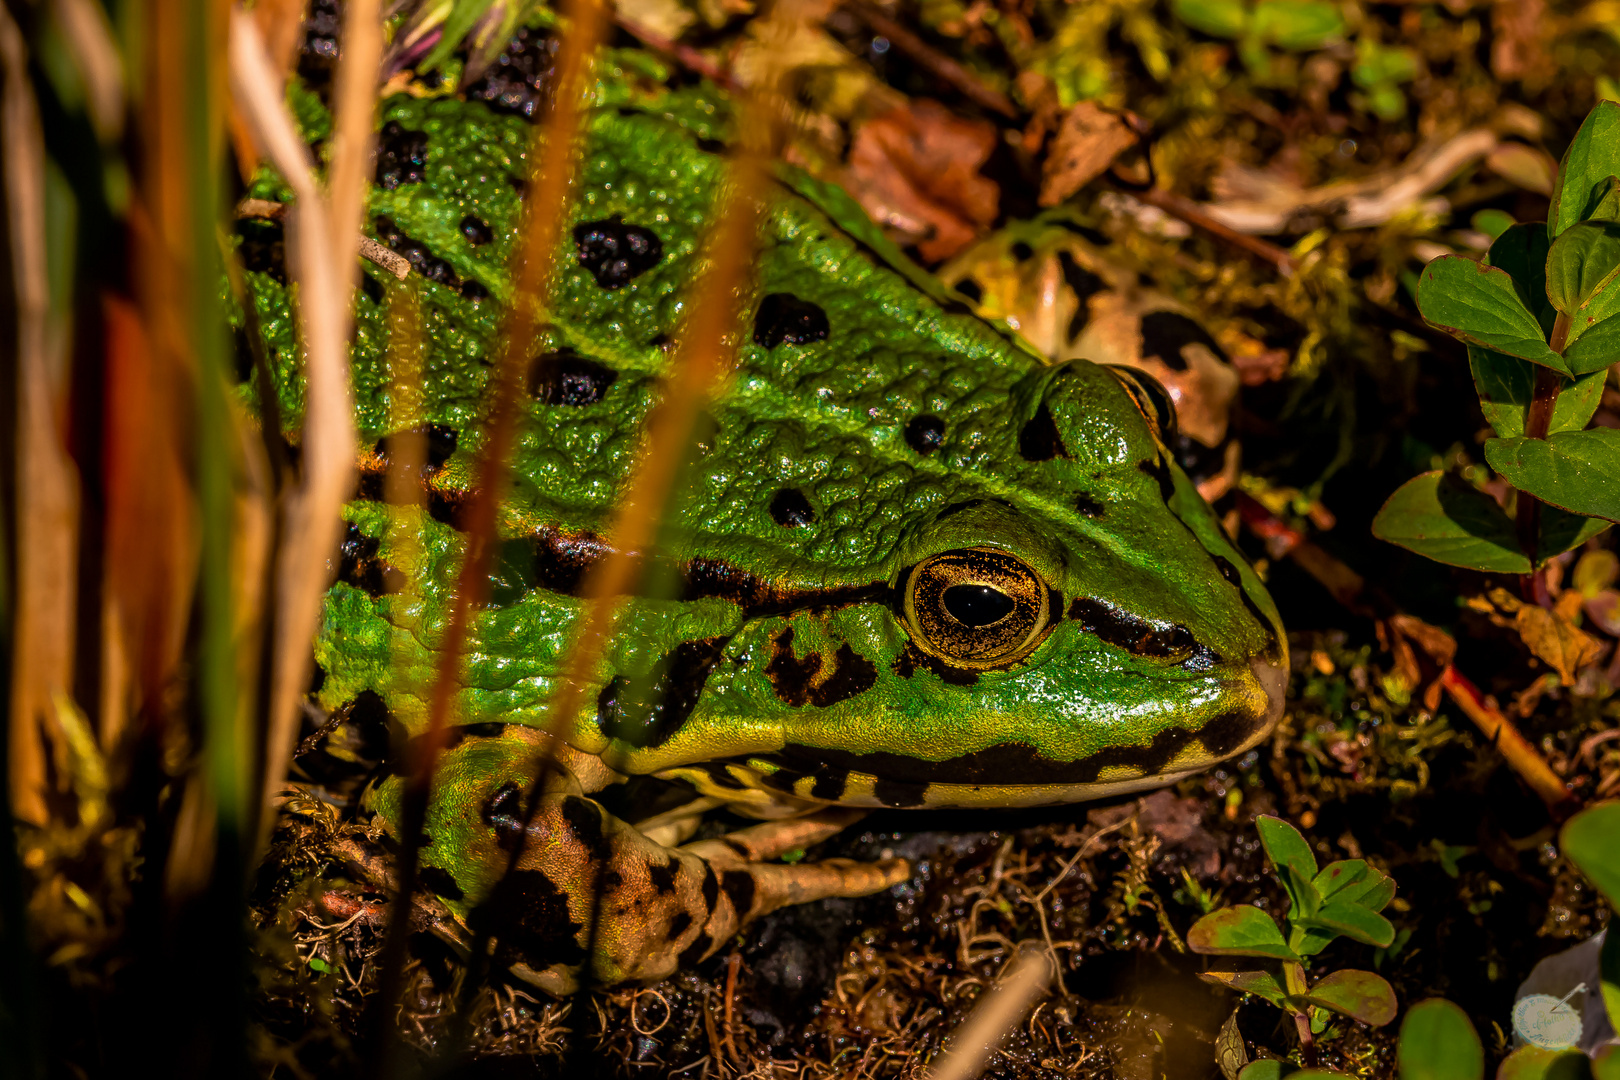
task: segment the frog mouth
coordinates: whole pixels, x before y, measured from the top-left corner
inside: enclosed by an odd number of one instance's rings
[[[752,756],[734,763],[756,776],[759,786],[815,799],[849,804],[896,807],[1032,806],[1082,801],[1167,784],[1250,749],[1269,735],[1284,711],[1287,666],[1257,657],[1249,664],[1265,700],[1263,708],[1232,709],[1195,728],[1166,728],[1145,745],[1114,746],[1074,761],[1053,760],[1031,745],[1011,741],[936,762],[885,751],[855,752],[789,744],[775,754]]]

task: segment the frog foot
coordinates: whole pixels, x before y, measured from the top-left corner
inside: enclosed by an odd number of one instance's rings
[[[583,979],[597,985],[656,981],[712,954],[750,921],[783,906],[826,898],[870,895],[909,879],[913,868],[902,858],[866,863],[842,858],[790,865],[769,861],[827,839],[863,816],[857,808],[825,807],[807,815],[756,824],[719,838],[670,847],[613,815],[584,793],[572,773],[549,771],[532,812],[525,815],[525,785],[542,767],[533,735],[512,724],[505,734],[466,736],[444,753],[437,772],[422,855],[421,879],[466,926],[470,941],[486,943],[494,964],[559,997],[573,992]],[[395,777],[380,782],[366,797],[386,823],[397,821],[403,781]]]

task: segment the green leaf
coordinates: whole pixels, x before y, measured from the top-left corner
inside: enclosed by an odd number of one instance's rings
[[[1612,294],[1620,295],[1614,284],[1620,273],[1620,225],[1587,221],[1571,226],[1552,243],[1546,260],[1547,296],[1557,310],[1572,316],[1585,307],[1596,321],[1613,313],[1616,308]]]
[[[1262,1059],[1250,1063],[1241,1070],[1237,1080],[1281,1080],[1285,1077],[1298,1076],[1298,1069],[1293,1064],[1276,1059]]]
[[[1581,545],[1610,528],[1614,523],[1604,519],[1571,513],[1550,505],[1544,505],[1541,514],[1540,532],[1538,538],[1537,558],[1538,564]]]
[[[1483,1047],[1469,1018],[1460,1007],[1444,999],[1430,998],[1410,1007],[1401,1026],[1396,1054],[1399,1080],[1483,1080],[1485,1067]]]
[[[1603,222],[1613,222],[1620,221],[1620,177],[1610,176],[1598,187],[1598,192],[1593,198],[1593,203],[1586,214],[1586,219]]]
[[[1315,984],[1305,996],[1309,1002],[1375,1027],[1384,1026],[1394,1019],[1397,1009],[1396,997],[1388,982],[1374,973],[1362,970],[1343,970],[1330,973]]]
[[[1606,193],[1606,180],[1612,176],[1620,176],[1620,104],[1603,100],[1590,112],[1564,155],[1549,211],[1547,230],[1549,238],[1556,238],[1573,225],[1588,218],[1600,205]]]
[[[1297,957],[1289,948],[1276,923],[1269,915],[1250,905],[1239,905],[1217,911],[1198,920],[1188,932],[1187,943],[1196,953],[1253,956],[1297,961]]]
[[[1427,264],[1421,276],[1416,302],[1426,322],[1466,342],[1491,348],[1569,374],[1563,358],[1549,347],[1541,324],[1522,299],[1513,278],[1504,270],[1455,255],[1441,256]]]
[[[1217,37],[1232,39],[1242,36],[1248,21],[1248,12],[1241,0],[1173,0],[1172,10],[1176,17],[1193,29]]]
[[[1324,901],[1330,899],[1338,893],[1365,880],[1369,869],[1364,859],[1335,861],[1321,870],[1312,880],[1312,885]]]
[[[1500,209],[1488,208],[1475,212],[1469,221],[1472,228],[1488,236],[1494,241],[1516,224],[1512,215]],[[1537,228],[1534,232],[1544,237],[1544,229]]]
[[[1516,292],[1528,310],[1535,314],[1545,336],[1550,335],[1557,312],[1548,301],[1546,291],[1546,265],[1550,242],[1542,223],[1512,225],[1502,232],[1492,244],[1485,261],[1489,265],[1506,271],[1514,280]]]
[[[1287,991],[1270,972],[1255,970],[1253,971],[1227,972],[1212,971],[1199,973],[1199,978],[1205,981],[1226,986],[1239,992],[1252,994],[1280,1008],[1286,1008]]]
[[[1259,815],[1256,820],[1256,825],[1263,847],[1274,866],[1291,865],[1307,882],[1316,875],[1318,869],[1315,857],[1309,844],[1298,830],[1285,820],[1271,815]]]
[[[1500,1066],[1495,1080],[1587,1080],[1591,1077],[1590,1060],[1585,1054],[1575,1049],[1551,1050],[1527,1044],[1514,1051]]]
[[[1341,935],[1363,943],[1381,947],[1389,945],[1395,937],[1394,926],[1380,914],[1354,902],[1336,900],[1322,905],[1314,915],[1298,920],[1300,924],[1310,928],[1332,930]]]
[[[1336,5],[1318,0],[1260,0],[1254,10],[1253,33],[1262,40],[1285,50],[1298,51],[1319,49],[1344,33],[1345,27],[1344,19]]]
[[[1528,411],[1533,396],[1536,368],[1526,361],[1471,344],[1468,348],[1470,366],[1483,413],[1499,437],[1511,438],[1523,435]],[[1605,373],[1597,370],[1575,379],[1560,377],[1560,387],[1548,433],[1582,429],[1589,423],[1601,401]]]
[[[1563,357],[1571,373],[1578,375],[1604,371],[1620,358],[1620,315],[1612,315],[1602,321],[1585,327],[1573,341],[1565,346]]]
[[[1513,523],[1493,499],[1451,474],[1436,470],[1411,479],[1391,495],[1372,523],[1373,536],[1442,563],[1488,572],[1521,574],[1530,572],[1530,560],[1519,550]]]
[[[1620,908],[1620,801],[1610,801],[1593,806],[1576,815],[1564,824],[1560,833],[1560,845],[1564,853],[1597,887],[1613,908]]]
[[[1489,464],[1515,487],[1553,505],[1575,513],[1620,520],[1620,438],[1620,431],[1599,428],[1591,430],[1559,433],[1544,439],[1515,438],[1487,440],[1483,451]]]
[[[1337,931],[1314,928],[1295,923],[1291,931],[1289,942],[1295,953],[1302,957],[1315,956],[1341,936]]]

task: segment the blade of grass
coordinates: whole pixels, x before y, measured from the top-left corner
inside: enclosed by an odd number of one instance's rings
[[[285,608],[273,684],[267,736],[261,819],[255,851],[264,848],[273,816],[271,802],[283,783],[297,739],[301,695],[308,681],[310,640],[318,618],[320,598],[330,581],[327,557],[336,547],[342,531],[341,506],[353,487],[356,442],[347,377],[347,343],[352,322],[354,288],[361,272],[357,258],[366,193],[375,145],[374,118],[383,39],[379,0],[350,0],[345,4],[341,58],[337,69],[326,235],[318,238],[305,220],[309,260],[325,257],[329,283],[336,289],[320,313],[321,330],[334,336],[322,343],[332,354],[321,356],[318,370],[313,346],[310,351],[305,429],[305,482],[297,511],[300,521],[290,521],[283,550],[303,546],[303,563],[288,562],[280,583]],[[316,531],[304,546],[298,542],[296,528],[313,525]],[[300,289],[300,311],[309,310],[309,289]],[[299,280],[314,283],[305,269]]]
[[[540,319],[547,306],[557,251],[562,241],[576,175],[583,114],[595,52],[605,33],[607,17],[600,0],[570,0],[564,13],[567,29],[556,57],[553,97],[528,153],[531,171],[519,245],[514,255],[513,298],[505,320],[503,350],[486,391],[491,403],[486,425],[487,437],[478,465],[476,493],[469,510],[466,549],[435,669],[427,732],[412,742],[412,759],[404,763],[408,779],[402,809],[399,883],[380,965],[381,977],[368,1022],[375,1076],[390,1075],[396,1043],[391,1022],[402,989],[411,897],[418,881],[420,843],[432,787],[433,770],[446,736],[473,612],[482,607],[498,537],[498,493],[504,490],[521,398],[527,379]]]
[[[1056,959],[1042,942],[1022,942],[1019,950],[1004,966],[1004,972],[976,1005],[973,1011],[951,1037],[949,1047],[928,1075],[930,1080],[971,1080],[979,1075],[998,1045],[1020,1022],[1033,1004],[1046,990],[1056,971]]]
[[[341,536],[341,505],[354,487],[356,439],[347,372],[347,331],[353,270],[334,261],[335,242],[329,209],[316,184],[311,156],[299,139],[255,22],[233,7],[229,32],[229,75],[232,96],[262,150],[296,195],[287,219],[289,267],[298,289],[297,309],[305,354],[305,413],[301,447],[302,480],[286,504],[276,576],[277,610],[272,661],[267,770],[284,766],[296,734],[297,712],[311,662],[309,644],[318,621],[321,596],[329,581],[331,556]],[[280,780],[265,778],[265,807]],[[364,139],[351,141],[348,154],[364,153]],[[358,198],[348,211],[358,217]]]
[[[46,748],[58,742],[51,696],[72,686],[78,504],[77,474],[65,451],[63,399],[67,357],[60,327],[53,326],[46,247],[45,153],[37,105],[29,79],[27,51],[20,31],[8,12],[0,22],[0,62],[4,65],[3,152],[18,336],[15,344],[18,422],[16,447],[16,551],[17,567],[9,731],[10,779],[13,813],[20,819],[40,824],[48,820]]]

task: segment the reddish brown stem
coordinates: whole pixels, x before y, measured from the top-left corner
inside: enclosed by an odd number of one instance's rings
[[[1536,749],[1501,711],[1487,701],[1476,686],[1449,664],[1440,675],[1442,687],[1496,747],[1510,765],[1544,801],[1555,819],[1562,820],[1579,808],[1578,800],[1563,779],[1556,774]]]
[[[1547,608],[1552,604],[1538,561],[1541,508],[1541,501],[1527,492],[1518,490],[1516,506],[1516,531],[1521,550],[1531,562],[1531,573],[1521,576],[1520,587],[1523,599]],[[1545,366],[1536,365],[1533,395],[1526,415],[1525,437],[1543,439],[1547,436],[1560,389],[1561,378],[1557,372]],[[1568,318],[1561,314],[1555,324],[1552,337],[1557,349],[1567,337]]]
[[[1151,188],[1131,193],[1147,204],[1154,206],[1263,262],[1272,266],[1285,277],[1292,276],[1298,265],[1297,260],[1284,249],[1259,238],[1240,233],[1205,213],[1193,200],[1161,188]]]
[[[939,51],[899,22],[863,3],[847,2],[843,7],[865,22],[872,31],[888,39],[893,46],[913,61],[985,109],[1015,120],[1020,116],[1018,108],[1008,96],[987,86],[967,68]]]

